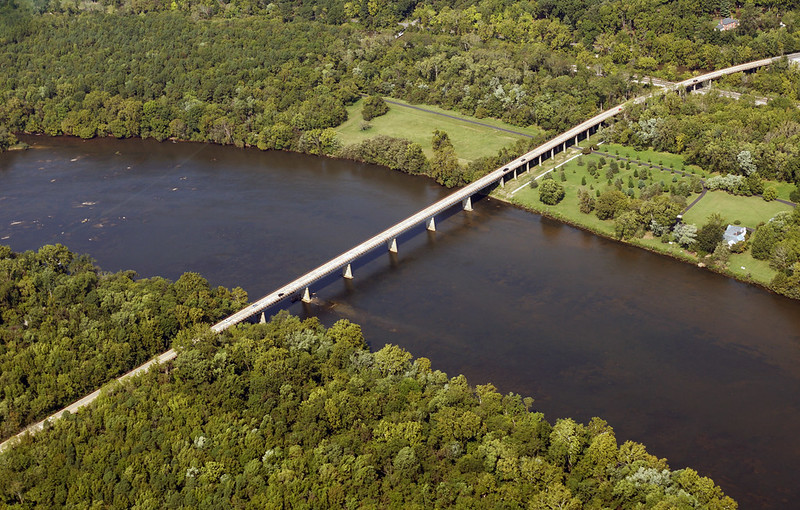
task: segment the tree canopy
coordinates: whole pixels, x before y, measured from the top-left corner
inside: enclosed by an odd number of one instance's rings
[[[490,384],[471,387],[463,376],[450,377],[395,345],[369,351],[358,326],[343,320],[326,330],[314,319],[301,320],[282,313],[267,324],[240,325],[220,335],[205,333],[195,342],[185,333],[176,342],[180,352],[174,362],[106,391],[90,408],[55,422],[51,428],[24,440],[0,455],[0,504],[15,508],[69,506],[137,507],[330,508],[439,508],[443,507],[512,508],[699,508],[734,509],[738,506],[711,481],[691,469],[671,470],[665,461],[648,453],[643,445],[628,441],[619,444],[611,427],[598,417],[584,425],[567,418],[551,424],[531,408],[534,400],[514,394],[502,395]]]
[[[175,284],[162,278],[136,279],[134,272],[105,273],[95,266],[88,256],[74,254],[62,245],[46,245],[37,252],[14,253],[8,247],[0,246],[0,439],[4,439],[28,425],[93,391],[108,381],[169,348],[172,338],[180,331],[198,324],[209,324],[244,306],[248,295],[241,289],[211,288],[206,280],[195,273],[183,274]]]

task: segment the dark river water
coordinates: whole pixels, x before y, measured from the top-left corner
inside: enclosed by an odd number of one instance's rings
[[[584,422],[598,415],[614,426],[619,443],[629,439],[644,443],[652,454],[668,458],[673,470],[688,466],[713,479],[744,508],[795,508],[800,494],[800,307],[798,303],[673,260],[624,246],[486,198],[476,203],[473,213],[459,213],[437,223],[437,231],[401,240],[398,257],[380,256],[356,270],[353,282],[336,281],[317,291],[318,305],[292,305],[292,313],[318,315],[326,324],[345,317],[361,324],[373,348],[395,342],[453,376],[463,372],[473,384],[493,383],[501,391],[532,396],[550,421],[569,416]],[[201,273],[214,285],[243,286],[255,300],[447,194],[430,181],[368,165],[289,154],[166,142],[27,138],[36,149],[0,155],[0,242],[20,251],[58,242],[77,252],[88,253],[106,270],[134,269],[141,276],[160,275],[174,279],[187,270]]]

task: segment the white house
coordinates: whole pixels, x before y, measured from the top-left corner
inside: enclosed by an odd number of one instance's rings
[[[728,225],[723,235],[723,241],[727,242],[729,247],[739,242],[744,242],[747,232],[746,227],[734,225]]]

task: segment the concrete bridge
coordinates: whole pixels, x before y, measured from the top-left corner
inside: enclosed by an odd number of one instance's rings
[[[353,278],[352,263],[377,249],[384,247],[389,252],[398,252],[398,236],[422,224],[429,230],[436,230],[436,216],[457,205],[466,211],[472,211],[472,197],[495,185],[503,186],[507,180],[514,179],[558,153],[588,137],[604,123],[622,112],[628,104],[640,103],[656,94],[640,97],[601,113],[561,134],[481,178],[354,247],[322,265],[258,300],[212,326],[213,331],[220,332],[259,313],[285,300],[296,299],[310,300],[313,285],[328,275],[340,271],[344,278]],[[690,91],[708,81],[727,75],[768,65],[784,57],[773,57],[731,67],[682,81],[665,90]],[[45,424],[59,418],[65,410],[73,413],[90,403],[100,395],[101,391],[97,390],[45,419],[28,427],[18,434],[0,444],[0,452],[12,445],[15,440],[25,434],[34,433],[44,428]],[[118,378],[119,382],[141,373],[157,363],[165,363],[175,358],[177,352],[172,349]],[[794,62],[800,61],[800,52],[787,57]]]
[[[397,253],[398,249],[397,239],[402,234],[423,224],[430,230],[435,230],[436,216],[459,204],[466,211],[472,211],[472,197],[486,189],[496,185],[503,186],[508,179],[514,179],[546,160],[587,138],[607,121],[621,113],[627,105],[622,104],[601,113],[559,135],[511,162],[398,223],[249,305],[211,327],[215,332],[219,332],[285,300],[299,298],[306,302],[311,300],[312,284],[339,270],[344,278],[353,278],[352,263],[365,255],[385,246],[388,251]],[[709,81],[731,74],[751,70],[771,64],[783,57],[774,57],[738,65],[698,76],[673,84],[664,90],[690,91]],[[792,61],[800,60],[800,52],[786,56]],[[633,102],[640,102],[647,98],[641,97]]]

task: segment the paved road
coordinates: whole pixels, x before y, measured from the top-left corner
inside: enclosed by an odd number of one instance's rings
[[[12,445],[14,441],[26,434],[33,434],[43,429],[45,423],[54,421],[62,416],[65,411],[73,414],[83,407],[93,402],[96,398],[100,396],[102,389],[99,389],[64,408],[41,421],[29,426],[17,435],[13,436],[0,444],[0,453],[8,447]],[[178,356],[175,350],[171,349],[117,378],[115,382],[120,382],[145,372],[150,369],[153,365],[166,363]]]

